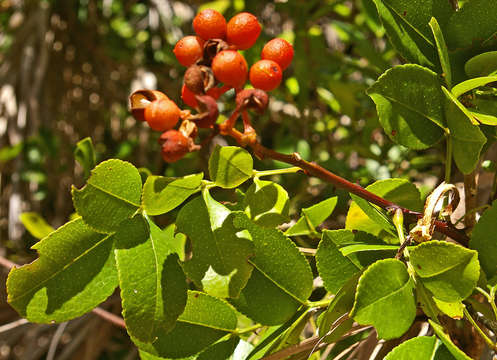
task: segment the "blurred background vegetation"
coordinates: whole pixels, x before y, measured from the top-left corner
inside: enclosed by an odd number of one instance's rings
[[[126,160],[155,174],[178,176],[206,170],[209,147],[191,155],[170,166],[162,161],[156,134],[146,124],[135,122],[128,110],[128,96],[134,90],[141,88],[159,89],[183,106],[179,96],[185,69],[175,59],[172,50],[179,38],[193,33],[191,21],[199,9],[210,7],[221,11],[227,19],[241,11],[248,11],[256,15],[264,28],[257,45],[244,52],[249,65],[258,60],[264,43],[274,37],[283,37],[295,45],[295,57],[291,67],[285,71],[282,86],[271,93],[270,113],[253,120],[263,144],[285,153],[298,151],[303,158],[314,161],[348,179],[364,186],[376,180],[392,177],[405,177],[418,182],[424,194],[442,177],[444,151],[441,144],[427,151],[415,152],[392,143],[380,129],[375,108],[365,91],[384,70],[402,62],[386,39],[372,0],[221,0],[212,2],[153,0],[0,0],[0,254],[20,263],[31,261],[36,254],[28,249],[37,239],[27,232],[18,217],[24,212],[36,212],[52,226],[57,227],[66,222],[74,211],[70,195],[71,183],[81,187],[85,180],[82,168],[76,162],[73,154],[77,141],[90,136],[97,150],[97,161],[115,157]],[[67,345],[59,350],[57,359],[133,359],[137,356],[124,332],[90,315],[82,319],[71,322],[60,341]],[[341,205],[326,225],[332,229],[343,226],[348,196],[317,180],[299,174],[277,179],[290,193],[293,214],[298,214],[301,208],[338,193]],[[0,359],[36,359],[47,356],[57,326],[45,325],[30,328],[31,334],[23,325],[17,329],[16,336],[0,334]],[[219,104],[224,117],[233,107],[233,93],[227,93]],[[16,315],[3,303],[0,324],[16,320]],[[267,162],[256,162],[256,169],[265,169],[284,166]],[[120,303],[110,298],[108,306],[113,310]],[[215,138],[214,143],[226,144],[223,138]],[[80,336],[83,330],[95,336]],[[76,333],[69,331],[71,327],[80,329]]]

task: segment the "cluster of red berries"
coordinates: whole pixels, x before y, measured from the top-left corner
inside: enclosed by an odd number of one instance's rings
[[[282,78],[282,71],[290,65],[294,54],[292,45],[285,40],[276,38],[266,43],[262,51],[260,60],[253,64],[249,71],[245,57],[237,50],[246,50],[254,45],[261,33],[261,26],[255,16],[246,12],[239,13],[227,22],[222,14],[212,9],[206,9],[197,14],[193,21],[193,26],[196,36],[186,36],[178,41],[173,51],[179,63],[188,68],[185,73],[181,96],[184,103],[198,112],[194,115],[188,110],[182,110],[164,94],[157,91],[140,90],[131,95],[131,106],[133,114],[136,118],[147,122],[152,129],[164,132],[159,139],[162,149],[162,157],[167,162],[177,161],[187,153],[200,147],[193,142],[198,132],[197,128],[214,128],[219,114],[216,100],[227,91],[234,88],[237,94],[237,108],[234,115],[224,125],[224,130],[228,127],[232,128],[239,113],[246,108],[252,108],[262,113],[267,105],[267,96],[264,92],[273,90],[280,85]],[[254,90],[241,90],[249,78]],[[244,117],[245,131],[253,131],[248,119]],[[182,122],[178,130],[172,130],[181,118]]]

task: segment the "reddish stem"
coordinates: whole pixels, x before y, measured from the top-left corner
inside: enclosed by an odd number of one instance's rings
[[[370,192],[359,185],[353,183],[333,173],[313,162],[309,162],[302,159],[298,153],[294,153],[290,155],[280,153],[265,147],[257,141],[246,143],[245,137],[239,132],[233,129],[224,129],[223,133],[232,137],[241,145],[247,144],[253,150],[255,155],[260,159],[269,158],[299,167],[307,174],[321,179],[360,197],[386,210],[401,209],[407,221],[422,218],[423,214],[418,212],[412,211]],[[437,220],[435,223],[435,229],[439,232],[457,241],[463,245],[468,247],[469,239],[465,233],[455,228],[446,222]]]

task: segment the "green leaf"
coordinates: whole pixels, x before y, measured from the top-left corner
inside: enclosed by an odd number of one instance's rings
[[[216,272],[210,265],[207,271],[201,281],[204,291],[211,295],[222,298],[230,297],[229,288],[233,277],[237,271],[235,268],[229,275],[221,275]]]
[[[282,186],[270,181],[265,181],[255,178],[253,183],[246,192],[244,200],[244,208],[247,215],[250,218],[259,225],[267,227],[275,227],[288,220],[289,204],[289,199],[287,191]]]
[[[35,212],[25,212],[20,214],[20,220],[31,235],[38,239],[42,239],[54,231],[53,227],[49,225],[41,215]]]
[[[142,205],[147,214],[152,216],[164,214],[174,209],[186,200],[186,199],[200,190],[200,186],[204,175],[201,173],[182,177],[184,178],[171,178],[159,176],[148,176],[143,188],[142,195]]]
[[[458,12],[453,12],[447,25],[443,27],[449,49],[457,49],[474,47],[481,45],[485,45],[486,41],[489,45],[497,31],[495,24],[497,23],[497,12],[492,10],[495,8],[495,0],[472,0],[466,2]]]
[[[475,118],[476,118],[476,120],[482,124],[487,125],[493,126],[497,126],[497,117],[492,115],[487,114],[475,111],[470,111],[471,116]]]
[[[311,206],[307,208],[303,208],[301,218],[291,227],[284,234],[288,236],[293,236],[308,235],[316,231],[315,228],[325,221],[332,213],[336,206],[337,202],[337,197],[332,197]]]
[[[486,142],[486,138],[477,125],[472,124],[472,120],[471,115],[457,99],[446,89],[442,87],[443,92],[446,96],[445,105],[445,111],[447,120],[447,124],[450,131],[450,135],[453,141],[453,155],[455,163],[461,172],[468,174],[474,170],[479,160],[481,150]]]
[[[212,198],[206,189],[201,197],[196,197],[185,205],[180,211],[176,220],[177,230],[188,236],[192,243],[192,258],[184,263],[184,269],[188,277],[200,288],[206,285],[205,273],[211,268],[218,275],[231,276],[228,291],[231,297],[237,297],[247,282],[252,271],[252,267],[247,261],[250,256],[254,254],[253,244],[250,240],[243,237],[233,225],[234,213]],[[205,291],[215,289],[217,296],[220,290],[217,283],[214,287],[206,286]],[[218,281],[214,277],[213,281]]]
[[[480,263],[483,270],[489,279],[497,275],[497,265],[496,261],[497,257],[497,241],[495,241],[495,234],[497,234],[497,200],[493,202],[491,207],[483,213],[478,222],[475,226],[471,234],[471,239],[469,243],[469,248],[477,250]]]
[[[219,299],[197,291],[188,291],[188,300],[184,311],[178,319],[175,327],[168,333],[162,333],[152,344],[140,342],[137,338],[131,338],[139,348],[143,351],[153,355],[168,358],[178,358],[190,356],[198,353],[214,343],[226,335],[234,332],[237,322],[236,312],[230,305]]]
[[[445,125],[443,106],[444,97],[440,89],[440,83],[437,74],[426,68],[416,65],[408,64],[394,67],[388,70],[368,89],[367,93],[375,103],[381,124],[388,136],[395,142],[412,149],[423,149],[433,145],[439,141],[442,136]]]
[[[460,83],[455,86],[451,91],[454,97],[458,98],[465,93],[470,91],[474,89],[485,85],[489,83],[497,81],[497,76],[487,76],[485,77],[479,77],[467,80]]]
[[[241,148],[233,146],[217,146],[214,150],[209,160],[209,172],[211,180],[218,186],[225,188],[233,188],[238,186],[253,176],[253,160],[250,154],[245,150]]]
[[[436,51],[431,39],[431,34],[428,25],[430,18],[435,17],[440,21],[444,20],[451,11],[448,2],[433,0],[424,0],[420,2],[415,2],[404,0],[374,0],[383,25],[392,44],[397,51],[406,59],[410,62],[416,63],[430,67],[434,66],[436,59]]]
[[[278,230],[260,227],[247,218],[245,214],[237,214],[234,223],[237,228],[251,237],[255,248],[255,256],[249,260],[255,268],[247,285],[242,291],[239,298],[232,301],[240,311],[256,321],[266,325],[274,325],[283,323],[290,318],[301,304],[305,303],[312,291],[313,276],[308,262],[293,243]]]
[[[468,297],[472,292],[476,286],[479,276],[479,264],[476,251],[468,249],[456,244],[439,241],[427,241],[413,248],[410,252],[409,260],[424,286],[438,299],[447,302],[461,301]]]
[[[149,219],[145,219],[141,216],[137,216],[132,219],[125,221],[115,235],[116,243],[116,248],[115,252],[123,307],[123,314],[127,330],[130,335],[144,342],[152,342],[162,333],[172,329],[178,316],[183,312],[186,303],[187,291],[186,278],[179,263],[174,236],[174,228],[170,227],[163,231]]]
[[[435,41],[440,62],[444,77],[447,85],[450,90],[452,86],[452,75],[448,51],[444,37],[439,24],[436,18],[432,17],[429,22],[430,27],[432,31]]]
[[[449,317],[460,320],[464,317],[464,305],[461,301],[453,302],[445,302],[436,298],[433,298],[434,302],[436,305],[438,309]]]
[[[452,356],[447,356],[445,346],[434,336],[429,337],[427,336],[421,336],[412,338],[400,344],[387,354],[384,360],[453,360]]]
[[[66,321],[82,315],[91,310],[112,294],[118,283],[117,272],[113,252],[113,236],[94,232],[84,223],[82,219],[78,218],[57,229],[32,247],[39,252],[39,258],[32,263],[11,270],[7,282],[8,302],[22,316],[33,322],[49,323],[53,321],[58,322]]]
[[[374,205],[369,203],[365,200],[355,197],[360,203],[352,202],[348,211],[346,221],[346,229],[365,231],[383,239],[398,242],[397,236],[393,226],[384,212]],[[416,211],[420,211],[423,207],[419,191],[414,184],[405,179],[392,179],[380,180],[366,187],[366,190],[406,208]]]
[[[323,342],[332,343],[337,341],[350,329],[354,321],[351,317],[340,324],[340,319],[352,309],[354,302],[355,293],[359,277],[358,274],[348,281],[340,291],[335,296],[325,312],[319,316],[317,323],[319,330],[319,336],[323,337]]]
[[[429,319],[429,322],[434,331],[437,336],[447,348],[452,355],[453,355],[456,360],[470,360],[470,357],[469,357],[453,343],[448,334],[444,330],[442,326]]]
[[[490,51],[478,55],[473,57],[467,61],[464,67],[466,74],[471,78],[483,76],[487,76],[497,71],[497,51]]]
[[[110,233],[116,231],[120,223],[124,220],[129,218],[137,211],[140,206],[141,187],[142,183],[138,170],[130,163],[115,159],[112,159],[101,163],[94,169],[86,185],[81,189],[72,188],[72,195],[75,208],[78,213],[89,226],[99,232]]]
[[[359,280],[353,308],[350,315],[360,324],[364,325],[369,324],[373,325],[377,331],[379,338],[386,339],[390,339],[399,337],[407,331],[413,322],[416,315],[416,306],[412,289],[413,285],[408,273],[405,265],[401,261],[394,259],[385,259],[378,261],[370,266],[363,274]]]
[[[96,163],[96,157],[92,141],[90,137],[86,137],[78,142],[74,151],[74,155],[76,160],[81,166],[83,169],[85,178],[88,178],[91,170],[95,167]]]

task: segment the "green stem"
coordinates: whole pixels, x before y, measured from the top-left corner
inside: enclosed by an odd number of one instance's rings
[[[322,308],[326,307],[330,304],[333,299],[333,298],[329,299],[323,300],[312,302],[313,301],[308,301],[307,304],[310,308]]]
[[[497,350],[497,345],[493,343],[491,339],[484,333],[471,316],[466,308],[463,309],[464,313],[467,318],[487,344],[489,347],[495,351]]]
[[[450,183],[451,174],[452,162],[452,140],[449,132],[446,135],[446,152],[445,173],[445,181],[446,183]]]
[[[239,335],[252,332],[264,326],[265,325],[259,324],[253,324],[255,325],[242,329],[238,329],[233,332],[237,335]]]
[[[270,176],[273,175],[284,174],[295,173],[299,171],[302,171],[302,169],[298,167],[292,167],[283,169],[268,170],[262,171],[254,170],[254,177]]]
[[[495,319],[497,320],[497,307],[495,303],[495,292],[496,288],[495,287],[491,289],[490,293],[487,292],[483,289],[479,287],[476,287],[476,290],[482,294],[483,295],[484,295],[491,307],[494,314]]]

